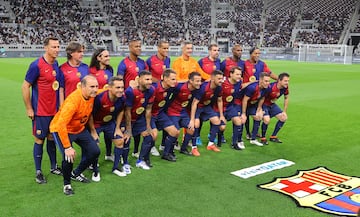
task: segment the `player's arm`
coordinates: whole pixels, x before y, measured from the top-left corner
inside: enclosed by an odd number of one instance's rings
[[[152,114],[151,116],[152,109],[152,105],[154,104],[148,104],[146,107],[145,111],[146,125],[146,130],[150,135],[152,131],[151,128],[151,120]]]
[[[34,118],[34,111],[31,102],[30,93],[30,89],[32,85],[27,81],[25,79],[22,85],[22,93],[23,99],[25,106],[27,115],[32,121]]]
[[[99,145],[99,137],[96,131],[94,123],[93,115],[90,115],[89,119],[87,124],[92,137],[93,137],[93,138]]]
[[[123,133],[122,133],[120,125],[121,125],[124,115],[124,110],[123,110],[119,112],[116,118],[116,124],[115,129],[114,136],[117,135],[121,135],[119,136],[124,137]]]
[[[117,76],[121,77],[122,78],[123,78],[126,70],[126,66],[124,62],[125,61],[121,61],[118,67],[117,74]]]
[[[251,81],[244,83],[241,84],[241,89],[244,89],[249,85],[253,83],[255,83],[259,81],[257,80],[253,81]]]
[[[242,123],[245,124],[247,118],[246,114],[248,102],[250,98],[249,96],[245,95],[244,96],[242,100],[242,113],[241,115]]]
[[[287,111],[289,100],[289,95],[284,95],[284,105],[283,112],[286,113],[287,113]]]
[[[224,122],[226,121],[223,113],[223,103],[222,96],[221,96],[217,98],[217,104],[219,112],[220,120],[224,121]]]
[[[125,109],[125,120],[126,124],[125,129],[125,135],[126,133],[125,138],[126,136],[125,141],[126,143],[131,136],[132,136],[132,132],[131,119],[132,119],[131,110],[132,107],[130,107],[126,106]]]
[[[188,128],[191,129],[193,129],[195,125],[195,115],[196,111],[199,101],[199,99],[195,98],[194,98],[191,105],[190,121]]]

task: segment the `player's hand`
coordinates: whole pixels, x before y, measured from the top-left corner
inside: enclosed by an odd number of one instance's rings
[[[97,143],[98,145],[99,143],[99,136],[96,132],[95,130],[95,132],[91,132],[91,135],[93,138]]]
[[[194,124],[195,126],[194,121],[190,121],[188,125],[188,129],[193,130],[194,128]]]
[[[121,130],[119,129],[121,128],[116,128],[114,134],[114,139],[117,135],[123,138],[124,136]]]
[[[247,117],[245,113],[242,113],[240,117],[241,119],[241,123],[244,124],[246,123],[247,119]]]
[[[75,148],[74,150],[71,146],[70,148],[65,149],[65,161],[70,162],[68,163],[73,163],[75,159],[75,154],[76,156]]]
[[[27,112],[27,116],[32,120],[34,120],[34,110],[33,109],[29,109],[25,112]]]

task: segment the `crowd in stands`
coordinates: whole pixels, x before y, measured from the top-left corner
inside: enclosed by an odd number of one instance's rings
[[[281,0],[275,0],[265,5],[263,0],[223,0],[215,2],[228,3],[233,9],[216,13],[216,20],[227,20],[234,23],[235,30],[231,31],[225,29],[212,33],[211,11],[212,0],[197,1],[193,0],[178,1],[172,0],[151,0],[147,1],[135,0],[102,0],[97,2],[95,7],[83,7],[80,1],[65,0],[61,1],[53,0],[14,0],[9,2],[11,9],[0,4],[0,23],[1,27],[0,44],[41,44],[44,38],[50,35],[58,37],[61,43],[66,43],[74,39],[93,45],[102,45],[104,37],[115,37],[119,45],[127,45],[129,38],[142,38],[143,44],[153,45],[162,39],[166,39],[173,45],[178,45],[187,40],[191,41],[196,45],[206,46],[218,38],[229,38],[231,44],[240,43],[245,46],[286,47],[290,45],[291,35],[296,23],[299,19],[313,22],[314,24],[309,31],[299,31],[295,40],[304,43],[323,43],[334,44],[338,43],[344,27],[349,22],[356,0],[331,0],[327,1],[323,0],[316,1],[306,0],[301,1]],[[355,27],[350,32],[360,32],[360,19]],[[115,27],[114,36],[107,26]],[[101,24],[93,21],[100,18]],[[10,14],[15,15],[11,19]]]

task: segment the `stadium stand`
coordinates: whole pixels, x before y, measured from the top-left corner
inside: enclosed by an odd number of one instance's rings
[[[180,45],[183,41],[188,40],[199,46],[204,46],[221,39],[227,39],[230,44],[240,43],[246,46],[277,47],[296,47],[298,43],[329,44],[342,44],[347,43],[346,32],[360,33],[359,3],[355,0],[321,0],[317,1],[307,0],[298,1],[286,0],[206,0],[202,1],[190,0],[151,0],[147,1],[135,0],[111,0],[91,1],[87,0],[77,1],[65,0],[61,1],[51,0],[16,0],[10,1],[0,0],[0,44],[13,44],[36,45],[41,44],[44,38],[50,35],[58,37],[63,44],[75,39],[84,43],[89,47],[119,46],[127,45],[129,38],[140,38],[144,45],[155,45],[160,39],[166,39],[173,45]],[[357,15],[357,21],[350,25],[350,20]]]

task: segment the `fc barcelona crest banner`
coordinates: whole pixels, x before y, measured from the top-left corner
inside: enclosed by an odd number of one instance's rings
[[[360,178],[356,177],[348,176],[331,171],[324,167],[319,167],[314,169],[305,171],[299,171],[297,175],[281,178],[277,178],[273,181],[265,184],[259,185],[260,188],[276,191],[291,197],[296,201],[299,206],[312,208],[323,212],[345,216],[357,216],[360,206]]]

